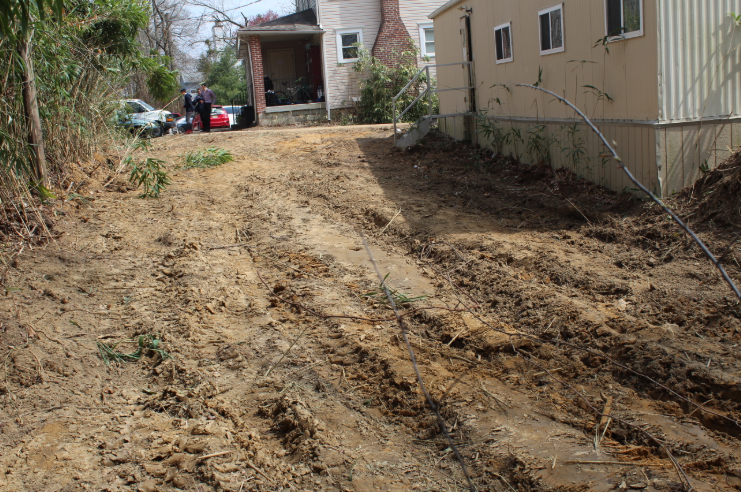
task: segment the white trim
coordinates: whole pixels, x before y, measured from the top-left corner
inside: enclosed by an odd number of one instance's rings
[[[605,9],[604,13],[605,27],[605,35],[609,37],[608,42],[615,42],[642,36],[644,35],[644,15],[643,0],[639,0],[640,20],[640,28],[638,31],[634,31],[615,36],[609,36],[608,15],[608,0],[604,0],[604,5]],[[621,23],[624,28],[624,9],[622,8],[625,0],[621,0]]]
[[[513,47],[512,36],[512,32],[511,21],[500,25],[493,28],[494,30],[494,43],[495,41],[494,51],[496,64],[500,64],[512,62],[514,53]],[[497,60],[496,43],[496,31],[505,28],[506,26],[509,30],[509,35],[510,51],[511,55],[509,58],[505,58],[501,60]]]
[[[344,34],[358,34],[358,44],[363,45],[363,27],[357,27],[355,28],[349,28],[335,29],[336,36],[337,50],[337,59],[339,64],[346,63],[353,63],[359,60],[357,58],[345,59],[343,55],[342,47],[342,40],[341,36]]]
[[[564,20],[563,3],[560,3],[545,9],[538,11],[538,21],[537,25],[539,36],[539,47],[541,56],[557,53],[565,51],[565,37]],[[560,9],[561,11],[561,23],[562,45],[561,47],[549,49],[544,51],[541,49],[542,45],[542,32],[540,23],[540,19],[541,15]]]
[[[429,53],[426,50],[426,41],[425,30],[432,29],[434,35],[434,26],[433,22],[423,22],[418,24],[419,35],[420,45],[420,54],[423,58],[425,56],[433,58],[435,57],[435,52]],[[433,39],[433,43],[435,42]]]

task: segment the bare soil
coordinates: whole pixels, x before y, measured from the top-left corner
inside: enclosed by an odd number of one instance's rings
[[[378,264],[401,304],[420,370],[479,491],[613,490],[686,490],[668,449],[697,491],[741,489],[739,304],[709,263],[672,223],[645,202],[607,192],[563,171],[521,165],[433,133],[423,144],[403,153],[395,148],[387,125],[244,131],[160,138],[151,154],[176,166],[186,149],[215,146],[231,150],[236,160],[218,168],[173,170],[172,184],[158,200],[142,199],[121,179],[103,188],[109,177],[88,180],[83,196],[45,209],[57,240],[25,249],[4,270],[5,293],[0,299],[0,489],[11,491],[282,491],[461,490],[465,485],[462,472],[422,396],[399,327],[378,291],[379,281],[363,245],[363,233]],[[703,190],[725,190],[727,199],[683,193],[673,204],[690,214],[735,279],[741,279],[736,248],[739,220],[714,221],[698,212],[738,207],[737,186],[723,177],[703,180]],[[117,350],[134,353],[139,335],[157,335],[169,359],[145,349],[142,360],[106,365],[97,344],[125,341]]]

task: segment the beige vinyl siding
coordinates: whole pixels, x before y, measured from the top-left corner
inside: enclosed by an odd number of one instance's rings
[[[472,0],[465,4],[474,10],[471,18],[474,56],[479,89],[477,107],[485,107],[493,97],[498,97],[500,89],[490,88],[493,83],[504,83],[512,90],[511,103],[501,108],[502,113],[511,112],[519,116],[554,118],[570,118],[573,113],[565,106],[550,102],[550,96],[527,89],[513,87],[518,83],[535,83],[538,79],[539,66],[543,70],[542,86],[564,96],[589,112],[589,117],[626,120],[658,120],[658,54],[656,29],[647,28],[656,22],[656,2],[644,0],[644,16],[645,34],[640,37],[609,43],[609,55],[602,46],[594,47],[595,41],[605,35],[604,0],[563,0],[564,52],[540,56],[538,11],[556,4],[555,0],[521,0],[517,2],[502,0]],[[513,63],[495,64],[493,27],[506,22],[512,22]],[[595,95],[586,92],[584,85],[592,85],[613,97],[614,102],[600,102]],[[451,24],[458,25],[462,13],[455,8],[443,14]],[[584,64],[572,60],[586,60]]]
[[[326,63],[327,71],[326,89],[330,105],[332,109],[352,106],[351,97],[359,97],[359,74],[353,71],[351,64],[338,65],[336,30],[352,28],[363,28],[363,42],[366,49],[371,50],[377,36],[381,21],[380,4],[378,0],[321,0],[322,26],[326,33],[324,37]]]
[[[432,22],[428,17],[432,12],[444,4],[444,0],[427,1],[423,0],[399,0],[401,18],[416,46],[421,51],[421,46],[424,41],[420,39],[419,24],[428,24]],[[436,57],[431,57],[427,63],[420,56],[418,63],[420,68],[426,65],[434,65],[436,62]],[[435,75],[435,71],[433,67],[430,74]],[[436,40],[436,51],[437,49],[437,38]]]
[[[519,83],[535,84],[542,68],[541,86],[564,96],[596,120],[609,120],[599,126],[608,139],[616,142],[617,149],[633,173],[650,189],[660,191],[656,144],[657,130],[651,125],[659,117],[658,42],[656,27],[656,1],[643,1],[644,36],[609,43],[609,53],[601,46],[594,47],[595,41],[605,36],[605,12],[603,0],[522,0],[515,2],[504,0],[466,0],[465,6],[472,9],[471,22],[477,109],[497,118],[505,131],[512,126],[520,130],[525,143],[536,122],[546,122],[545,133],[555,139],[550,152],[554,168],[568,167],[581,176],[617,191],[633,187],[613,161],[603,165],[601,155],[605,150],[594,133],[579,124],[579,135],[584,141],[588,159],[575,165],[561,149],[569,146],[565,125],[574,121],[574,112],[545,93],[514,86]],[[463,60],[460,25],[462,13],[455,5],[434,19],[438,47],[436,61],[439,65]],[[563,3],[564,52],[541,56],[538,11],[558,4]],[[496,64],[494,26],[511,22],[513,62]],[[467,105],[465,91],[440,92],[441,113],[465,112]],[[463,86],[462,70],[438,68],[439,88]],[[440,124],[442,129],[456,138],[464,137],[463,118],[450,118]],[[519,149],[506,149],[506,153],[518,154],[525,163],[534,159],[524,152],[524,145]],[[614,101],[601,100],[584,85],[593,86],[610,96]],[[520,122],[508,123],[508,117],[520,118]]]

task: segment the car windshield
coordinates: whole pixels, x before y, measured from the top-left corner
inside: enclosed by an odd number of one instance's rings
[[[143,101],[139,101],[139,104],[146,108],[149,111],[153,111],[156,109],[145,102]]]
[[[151,111],[155,110],[153,107],[142,101],[126,101],[128,106],[133,113],[139,113]]]
[[[233,106],[225,106],[224,108],[228,114],[234,114],[235,112],[235,107]]]

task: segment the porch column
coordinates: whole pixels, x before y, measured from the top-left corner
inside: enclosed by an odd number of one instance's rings
[[[256,116],[265,112],[266,106],[264,83],[264,77],[260,36],[249,36],[249,42],[251,58],[252,70],[254,81],[255,107]]]

